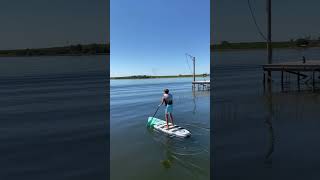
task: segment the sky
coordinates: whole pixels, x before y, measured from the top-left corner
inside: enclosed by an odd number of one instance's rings
[[[1,0],[0,11],[0,20],[1,24],[0,33],[0,49],[38,48],[43,47],[61,46],[81,43],[85,44],[92,43],[105,43],[109,41],[109,0],[26,0]]]
[[[111,77],[137,75],[167,75],[192,74],[188,65],[192,68],[190,59],[186,59],[185,53],[188,53],[196,57],[196,73],[210,73],[210,0],[120,0],[110,0],[110,6],[111,10],[110,17],[110,46],[111,55],[110,57]]]
[[[307,36],[320,37],[320,25],[319,21],[320,13],[319,6],[320,8],[320,0],[272,0],[272,21],[273,19],[272,27],[273,41],[284,41]],[[221,41],[240,42],[263,41],[256,28],[252,19],[248,5],[247,0],[213,0],[211,17],[212,21],[212,31],[211,40],[215,43],[220,43]],[[257,22],[266,35],[266,0],[250,0],[256,16]]]

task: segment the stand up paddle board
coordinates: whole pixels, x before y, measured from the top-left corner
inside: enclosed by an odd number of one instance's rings
[[[169,128],[167,128],[167,124],[166,121],[153,117],[149,117],[148,119],[147,126],[152,127],[155,129],[167,134],[179,137],[183,137],[183,138],[191,136],[191,133],[187,130],[186,129],[176,125],[172,125],[172,123],[169,123]]]

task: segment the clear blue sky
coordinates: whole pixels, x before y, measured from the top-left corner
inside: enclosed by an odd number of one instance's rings
[[[197,58],[196,65],[197,73],[209,73],[210,61],[210,0],[115,0],[111,0],[110,28],[111,58],[111,76],[146,75],[164,75],[187,74],[191,73],[186,61],[185,53],[189,53]],[[189,60],[190,66],[192,62]]]
[[[109,5],[108,0],[2,0],[0,6],[0,21],[1,25],[0,30],[0,49],[36,48],[41,47],[64,46],[64,45],[81,43],[85,44],[90,43],[105,43],[109,41],[108,37],[109,29]]]
[[[288,40],[292,38],[298,38],[306,36],[319,37],[320,35],[320,25],[319,21],[320,13],[319,6],[320,8],[320,0],[272,0],[273,26],[273,41],[279,41]],[[254,24],[251,18],[250,12],[247,4],[247,0],[214,0],[212,15],[213,24],[212,39],[215,44],[225,40],[233,42],[256,41],[263,41],[258,33]],[[254,9],[257,20],[262,29],[266,34],[266,0],[250,0]]]

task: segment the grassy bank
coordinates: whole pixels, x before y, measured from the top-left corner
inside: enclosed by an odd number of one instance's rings
[[[0,50],[0,57],[14,57],[33,56],[60,56],[65,55],[65,56],[69,55],[72,56],[89,55],[110,54],[110,45],[108,44],[91,44],[83,45],[79,44],[77,45],[73,45],[61,47],[42,48],[34,49],[26,49],[6,50]]]
[[[141,75],[133,75],[135,76],[130,76],[116,77],[112,77],[109,79],[144,79],[161,78],[182,78],[193,77],[193,75],[171,75],[161,76],[157,76]],[[209,77],[209,74],[196,74],[196,77]]]

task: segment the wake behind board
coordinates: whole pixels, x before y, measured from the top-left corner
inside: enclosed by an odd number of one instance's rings
[[[167,128],[167,126],[166,121],[157,118],[151,117],[148,118],[147,126],[152,127],[155,129],[167,134],[179,137],[187,137],[191,136],[191,133],[187,130],[186,129],[176,125],[171,125],[173,124],[169,123],[169,128]]]

